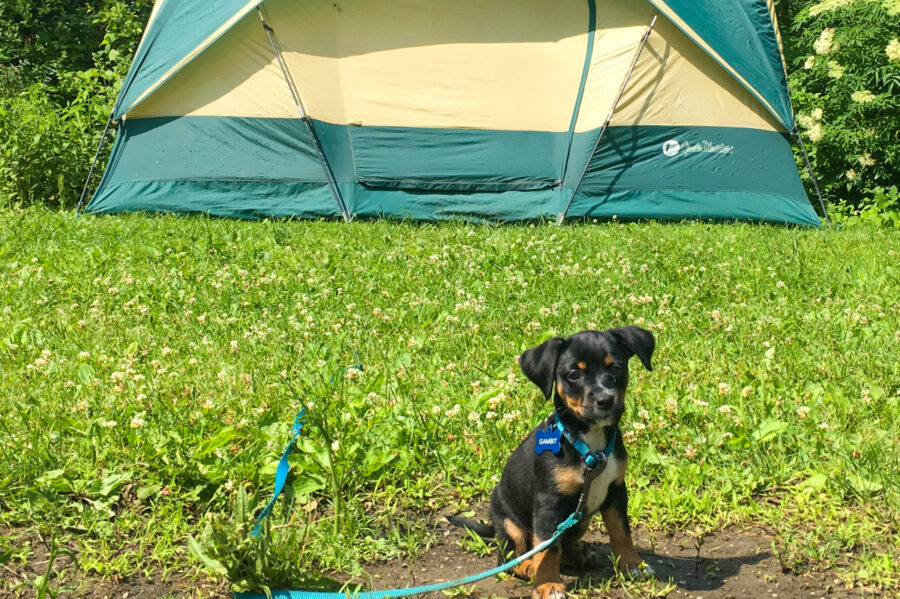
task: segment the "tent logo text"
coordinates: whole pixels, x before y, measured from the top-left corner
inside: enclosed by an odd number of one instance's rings
[[[668,157],[673,157],[679,154],[689,155],[698,153],[721,154],[731,154],[734,148],[733,146],[722,144],[716,144],[707,140],[703,140],[695,144],[687,143],[682,143],[674,139],[671,139],[663,143],[662,150],[663,154]]]

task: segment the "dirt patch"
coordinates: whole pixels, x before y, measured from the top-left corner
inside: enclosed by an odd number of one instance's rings
[[[46,597],[66,597],[90,599],[155,599],[193,596],[212,597],[230,597],[226,582],[198,579],[178,573],[171,574],[162,579],[151,579],[141,575],[113,579],[75,572],[73,559],[68,554],[58,553],[49,569],[50,574]],[[40,536],[28,530],[4,529],[0,533],[11,553],[21,552],[27,559],[23,564],[13,555],[4,563],[0,561],[0,599],[31,599],[37,596],[38,589],[34,581],[48,573],[50,548]]]
[[[586,597],[601,594],[611,599],[630,599],[634,597],[665,597],[669,599],[750,599],[852,598],[873,595],[860,589],[848,589],[832,572],[812,569],[800,574],[784,571],[772,550],[773,532],[764,529],[744,530],[730,528],[704,536],[699,546],[697,538],[683,533],[662,535],[636,529],[634,537],[639,552],[655,571],[659,581],[643,583],[629,583],[616,579],[605,537],[596,530],[585,536],[584,550],[587,567],[579,572],[564,572],[563,580],[574,594]],[[495,556],[479,556],[460,547],[463,532],[443,520],[438,527],[443,536],[430,550],[414,561],[395,560],[366,567],[369,577],[365,585],[374,590],[429,584],[464,577],[496,566]],[[90,599],[152,599],[196,596],[231,598],[225,582],[197,580],[174,573],[162,581],[136,576],[114,580],[82,575],[66,576],[72,565],[68,557],[61,555],[53,566],[63,577],[53,579],[52,589],[65,591],[60,596]],[[36,595],[34,586],[29,582],[46,571],[47,552],[38,538],[20,539],[32,544],[31,556],[25,565],[3,564],[0,570],[0,599],[31,599]],[[494,577],[480,581],[467,589],[466,596],[484,598],[495,597],[530,598],[532,588],[518,579]],[[423,596],[432,599],[447,599],[441,592]]]
[[[580,589],[588,597],[601,590],[610,599],[629,599],[636,596],[702,599],[780,598],[784,599],[861,597],[867,594],[861,590],[849,589],[831,572],[813,570],[799,574],[784,571],[772,549],[773,533],[765,530],[748,531],[731,528],[704,536],[698,548],[697,539],[686,534],[652,535],[640,530],[635,530],[634,539],[639,553],[656,572],[657,582],[626,585],[616,578],[605,537],[595,530],[585,536],[584,551],[587,569],[576,572],[564,572],[563,580],[576,595]],[[461,548],[459,542],[463,535],[457,528],[445,524],[445,537],[428,552],[412,563],[391,562],[368,567],[372,588],[377,589],[427,584],[462,577],[496,566],[495,556],[480,557]],[[530,598],[532,587],[518,580],[491,578],[475,583],[469,596]],[[445,597],[438,592],[426,597]]]

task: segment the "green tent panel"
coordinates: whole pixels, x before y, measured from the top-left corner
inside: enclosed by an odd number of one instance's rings
[[[819,225],[796,171],[788,132],[795,126],[770,1],[731,0],[718,3],[650,0],[463,0],[443,4],[432,0],[246,1],[158,0],[116,104],[119,133],[100,186],[88,206],[89,212],[162,211],[241,217],[397,217],[432,220],[460,217],[504,221],[528,219],[595,217],[744,220]]]

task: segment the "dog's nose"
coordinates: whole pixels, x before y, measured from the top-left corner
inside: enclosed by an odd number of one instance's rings
[[[615,399],[615,394],[605,391],[593,392],[590,397],[598,409],[607,410],[613,407]]]

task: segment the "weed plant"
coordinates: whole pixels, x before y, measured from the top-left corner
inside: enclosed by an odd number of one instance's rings
[[[439,516],[485,502],[510,451],[550,409],[516,365],[516,355],[553,335],[627,324],[647,327],[658,337],[653,373],[634,363],[623,431],[630,453],[631,514],[635,525],[654,531],[684,530],[699,535],[728,524],[775,529],[776,549],[785,569],[832,568],[850,585],[898,589],[900,338],[900,236],[886,229],[809,230],[747,225],[615,224],[483,226],[361,222],[242,222],[189,217],[76,217],[32,208],[0,210],[0,531],[0,563],[9,569],[33,559],[37,534],[77,554],[81,572],[113,577],[142,572],[161,577],[198,568],[230,579],[236,587],[327,585],[324,575],[364,576],[366,561],[417,556],[437,539]],[[259,541],[247,537],[255,515],[270,498],[274,473],[297,410],[305,404],[310,418],[291,458],[292,476]],[[40,580],[60,588],[73,581],[71,570]]]

